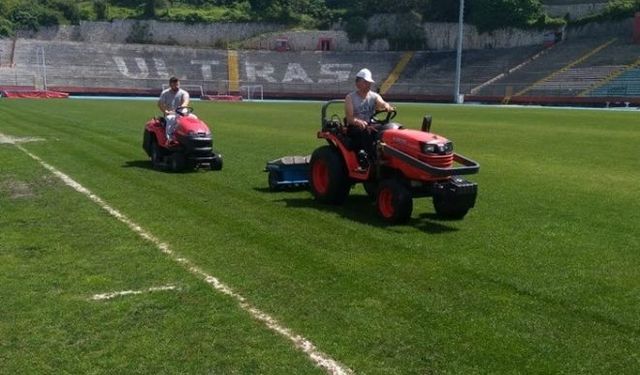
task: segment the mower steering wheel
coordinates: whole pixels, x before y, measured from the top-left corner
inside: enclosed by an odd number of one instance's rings
[[[183,106],[185,107],[180,107],[176,108],[175,113],[178,115],[185,116],[190,114],[193,113],[193,108],[188,106]]]
[[[369,121],[370,124],[378,124],[383,125],[389,123],[392,119],[396,117],[397,113],[396,110],[390,110],[392,111],[376,111],[371,117]],[[380,113],[384,113],[386,112],[386,114],[385,118],[381,119],[377,118],[377,117]]]

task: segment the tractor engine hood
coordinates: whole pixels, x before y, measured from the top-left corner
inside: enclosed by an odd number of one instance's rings
[[[427,153],[438,154],[451,154],[453,150],[452,142],[446,138],[433,133],[426,132],[408,129],[391,129],[384,132],[381,140],[389,146],[399,150],[410,155],[418,155]]]
[[[177,125],[178,125],[176,130],[178,134],[189,135],[210,136],[210,131],[207,125],[197,117],[193,115],[187,115],[189,116],[178,117],[177,121]]]

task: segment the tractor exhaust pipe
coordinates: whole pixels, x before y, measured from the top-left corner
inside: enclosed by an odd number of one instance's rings
[[[432,116],[430,115],[425,115],[423,118],[421,129],[421,131],[426,132],[430,132],[430,130],[432,122]]]

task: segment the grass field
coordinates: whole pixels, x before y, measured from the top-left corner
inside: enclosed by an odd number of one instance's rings
[[[319,206],[307,191],[268,192],[265,162],[285,155],[308,154],[323,143],[314,136],[319,127],[320,103],[193,103],[197,114],[212,126],[215,147],[225,156],[223,171],[176,174],[153,171],[141,147],[143,123],[157,111],[153,101],[62,100],[58,101],[0,100],[0,132],[5,138],[38,137],[40,141],[0,145],[0,373],[315,374],[326,373],[290,341],[253,316],[237,299],[218,291],[177,259],[184,259],[223,282],[246,300],[356,374],[451,374],[496,373],[637,374],[640,370],[640,127],[638,112],[398,104],[398,121],[417,129],[424,113],[434,115],[433,130],[453,139],[457,151],[481,163],[480,174],[470,177],[480,185],[477,204],[462,221],[437,221],[430,199],[416,199],[412,218],[406,226],[385,226],[360,186],[355,186],[345,206]],[[28,153],[70,177],[171,248],[178,255],[170,257],[84,195],[70,188]],[[91,299],[98,293],[142,291],[105,300]],[[147,291],[169,285],[173,290]]]

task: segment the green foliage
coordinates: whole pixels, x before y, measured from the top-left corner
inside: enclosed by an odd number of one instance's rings
[[[489,32],[501,28],[507,27],[526,28],[536,23],[544,14],[541,3],[537,0],[476,0],[464,4],[469,3],[470,19],[471,23],[475,25],[480,32]]]
[[[167,8],[167,1],[165,0],[145,0],[144,4],[144,8],[143,15],[144,17],[152,19],[156,18],[156,17],[158,10],[164,9]]]
[[[330,14],[324,0],[248,0],[251,7],[252,17],[257,20],[285,23],[286,24],[293,24],[300,23],[307,16],[314,19],[321,20],[325,18]]]
[[[603,12],[599,14],[588,16],[578,20],[571,21],[570,23],[574,25],[581,25],[593,22],[615,21],[625,19],[633,16],[636,12],[640,11],[640,0],[610,0]]]
[[[95,15],[95,19],[100,21],[104,21],[108,19],[109,13],[109,7],[108,0],[94,0],[93,3],[93,8]]]
[[[80,20],[88,18],[88,15],[82,14],[79,7],[77,2],[74,0],[53,0],[49,2],[49,6],[53,9],[61,12],[64,18],[72,24],[78,24]]]
[[[31,30],[37,30],[41,26],[59,25],[59,13],[52,9],[41,5],[35,2],[23,2],[14,7],[10,12],[8,19],[11,21],[15,28],[21,28]]]
[[[418,13],[414,11],[399,15],[399,19],[402,19],[404,22],[399,23],[397,29],[389,38],[390,47],[394,50],[419,50],[424,48],[425,39],[424,30],[422,26],[422,16]]]
[[[346,23],[344,24],[344,28],[347,34],[348,38],[351,43],[357,43],[362,42],[367,34],[368,24],[366,19],[360,16],[355,16],[346,20]]]
[[[430,0],[423,9],[422,13],[426,21],[437,22],[457,22],[459,15],[459,1],[453,0]],[[469,5],[465,7],[465,18],[469,13]],[[469,0],[465,3],[469,4]]]
[[[229,7],[224,11],[223,18],[229,21],[236,22],[246,22],[251,20],[251,4],[247,1],[240,1],[235,3]]]
[[[7,19],[3,17],[0,17],[0,36],[5,37],[13,35],[14,31],[14,28],[12,22]]]

